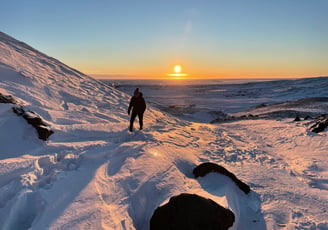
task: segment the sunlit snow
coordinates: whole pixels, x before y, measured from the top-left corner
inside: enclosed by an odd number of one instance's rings
[[[150,219],[155,209],[173,196],[182,193],[190,193],[209,198],[234,212],[236,221],[231,229],[328,229],[328,159],[327,130],[318,134],[308,131],[307,121],[294,122],[290,116],[277,117],[275,112],[290,110],[290,105],[254,108],[261,103],[286,103],[308,97],[326,97],[328,90],[328,78],[318,78],[288,81],[288,85],[280,81],[259,83],[265,93],[260,93],[256,87],[252,90],[234,89],[240,94],[226,98],[218,104],[222,108],[234,105],[244,110],[223,111],[238,116],[244,114],[267,114],[266,118],[242,119],[210,124],[208,116],[202,119],[216,104],[206,99],[202,101],[206,107],[203,113],[172,111],[166,105],[161,108],[144,93],[148,105],[144,119],[144,130],[128,133],[129,118],[127,111],[130,95],[85,75],[44,54],[0,32],[0,93],[13,96],[21,106],[40,115],[54,131],[47,142],[40,140],[32,126],[12,112],[13,104],[0,104],[0,229],[139,229],[148,229]],[[208,161],[222,165],[251,187],[251,191],[247,196],[227,177],[213,173],[196,180],[192,173],[195,166]],[[314,102],[294,105],[293,109],[304,113],[312,104],[311,115],[327,112],[327,102]],[[214,89],[209,86],[208,91],[221,94],[241,85],[230,84],[228,89]],[[252,104],[245,105],[246,100],[240,93],[257,93],[255,97],[248,98]],[[276,84],[284,85],[280,92]]]

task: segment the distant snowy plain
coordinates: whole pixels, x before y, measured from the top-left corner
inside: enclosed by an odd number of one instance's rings
[[[313,116],[328,112],[327,101],[315,99],[328,97],[328,77],[277,81],[196,85],[160,85],[147,87],[144,83],[115,87],[87,76],[0,32],[0,93],[13,96],[24,108],[38,113],[55,132],[46,142],[40,140],[32,126],[12,112],[13,104],[0,104],[0,229],[148,229],[151,216],[158,206],[167,202],[170,197],[182,193],[193,193],[213,200],[234,212],[236,220],[231,229],[313,229],[328,230],[328,157],[327,130],[318,134],[308,131],[308,121],[292,122],[295,115],[308,113]],[[141,88],[149,105],[145,113],[145,129],[131,133],[127,130],[129,118],[127,108],[131,93],[136,86]],[[209,161],[222,165],[251,187],[251,193],[246,195],[227,177],[213,173],[199,179],[193,177],[192,171],[196,165]],[[230,122],[208,123],[222,113],[238,116],[250,113],[261,116],[255,119],[238,119]]]

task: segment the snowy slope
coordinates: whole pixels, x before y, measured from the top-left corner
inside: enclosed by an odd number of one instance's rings
[[[327,214],[328,201],[327,174],[327,132],[316,134],[309,133],[301,123],[292,123],[288,120],[276,121],[242,121],[224,124],[203,124],[184,121],[148,106],[145,116],[145,129],[131,134],[127,131],[128,122],[127,107],[130,96],[103,84],[63,64],[0,32],[0,93],[13,96],[27,109],[38,112],[55,132],[47,142],[39,140],[34,129],[11,111],[12,104],[0,104],[0,229],[148,229],[151,216],[154,210],[173,196],[184,192],[193,193],[210,198],[233,211],[237,220],[231,229],[328,229]],[[192,171],[197,164],[209,161],[218,163],[234,173],[243,181],[251,186],[252,192],[246,196],[229,178],[214,173],[197,180],[193,178]]]

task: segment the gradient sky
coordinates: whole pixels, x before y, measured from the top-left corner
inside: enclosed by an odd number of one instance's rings
[[[138,77],[163,77],[172,72],[174,64],[181,64],[184,73],[188,73],[190,77],[213,78],[246,78],[328,76],[328,0],[173,0],[60,0],[2,0],[0,4],[0,30],[63,62],[68,65],[90,75],[97,74],[109,75],[116,78],[125,76]]]

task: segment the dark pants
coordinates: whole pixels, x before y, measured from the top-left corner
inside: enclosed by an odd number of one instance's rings
[[[136,111],[132,112],[131,118],[130,121],[130,125],[129,129],[132,133],[133,128],[133,124],[136,117],[137,115],[138,117],[140,128],[141,130],[143,127],[143,113],[145,112],[134,112]]]

